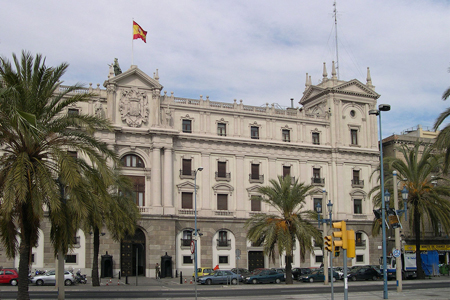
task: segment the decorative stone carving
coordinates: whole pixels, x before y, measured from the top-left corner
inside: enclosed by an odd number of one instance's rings
[[[101,118],[105,118],[105,111],[104,111],[102,103],[99,101],[97,101],[94,106],[95,110],[95,114],[96,116]]]
[[[161,118],[162,122],[165,127],[172,127],[172,122],[171,124],[172,118],[172,113],[170,107],[169,107],[162,109],[162,114]]]
[[[133,127],[141,127],[143,122],[144,124],[148,123],[149,112],[150,110],[148,102],[147,93],[141,92],[134,88],[126,89],[122,91],[120,100],[119,105],[119,110],[121,114],[121,119],[126,122],[128,126]]]

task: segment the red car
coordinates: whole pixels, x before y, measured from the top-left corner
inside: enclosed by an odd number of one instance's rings
[[[14,269],[1,269],[0,272],[0,283],[3,284],[12,284],[10,285],[16,286],[18,283],[18,274],[16,270]]]

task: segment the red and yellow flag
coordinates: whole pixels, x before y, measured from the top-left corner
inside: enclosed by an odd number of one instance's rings
[[[133,39],[142,39],[146,44],[146,39],[147,31],[144,31],[137,23],[133,21]]]

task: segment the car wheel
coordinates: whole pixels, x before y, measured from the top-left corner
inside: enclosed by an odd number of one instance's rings
[[[373,276],[372,279],[374,281],[376,281],[378,279],[377,276]]]
[[[65,281],[65,285],[68,286],[72,285],[72,281],[70,279],[66,279]]]
[[[314,281],[313,277],[312,279],[311,277],[309,280],[310,283],[313,283]]]
[[[237,279],[235,278],[234,278],[231,280],[231,284],[234,285],[238,284],[237,283]]]
[[[44,285],[44,281],[42,280],[37,280],[36,283],[36,285],[41,286],[43,286]]]
[[[208,285],[211,285],[212,284],[212,280],[211,279],[207,279],[205,283]]]
[[[257,284],[259,282],[255,279],[253,279],[252,282],[253,284]]]
[[[11,285],[13,286],[17,286],[18,282],[17,279],[12,279],[10,282]]]
[[[357,277],[356,279],[356,276],[352,276],[354,277],[351,277],[352,281],[356,281]]]
[[[275,283],[279,284],[281,281],[278,277],[275,281]]]

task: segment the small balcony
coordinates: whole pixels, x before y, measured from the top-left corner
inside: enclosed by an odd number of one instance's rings
[[[81,246],[80,242],[80,238],[81,237],[78,236],[74,237],[74,238],[72,246],[75,248],[80,248]]]
[[[264,175],[257,175],[249,174],[249,182],[252,183],[263,183],[264,181]]]
[[[181,241],[181,246],[184,247],[189,247],[191,245],[192,239],[186,239],[182,238]]]
[[[365,248],[366,246],[366,240],[356,240],[355,243],[355,247],[361,248]]]
[[[354,179],[352,181],[351,179],[352,188],[364,188],[364,180]]]
[[[195,170],[186,170],[180,169],[180,179],[194,179],[195,175]]]
[[[219,177],[219,172],[215,172],[215,180],[218,181],[227,181],[227,182],[231,181],[231,173],[228,173],[230,172],[220,174],[220,175]]]
[[[316,177],[312,177],[311,180],[311,185],[316,186],[325,186],[325,178]]]
[[[217,239],[217,246],[220,247],[231,247],[231,241],[230,239],[222,240],[221,239]]]

